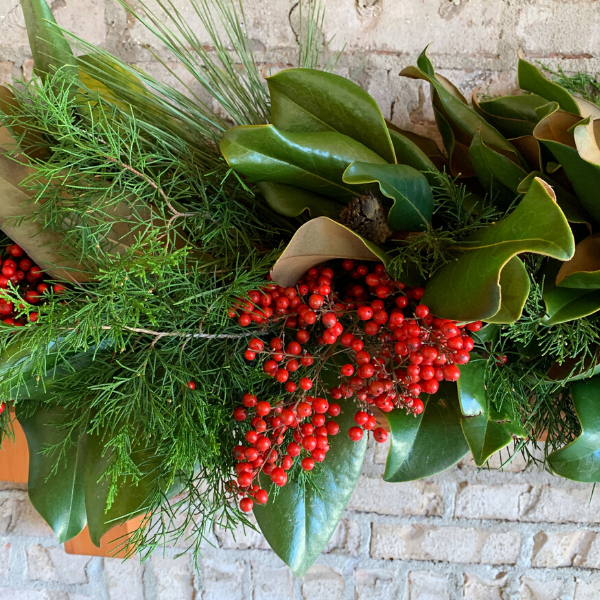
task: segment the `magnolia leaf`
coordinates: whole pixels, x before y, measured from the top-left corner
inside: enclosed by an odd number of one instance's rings
[[[336,420],[340,427],[339,433],[330,438],[330,448],[325,461],[317,466],[310,483],[302,484],[295,480],[291,480],[275,494],[271,493],[265,506],[254,505],[254,513],[261,530],[274,552],[290,567],[297,577],[302,577],[320,554],[333,534],[353,491],[361,472],[367,445],[366,435],[360,442],[351,441],[347,433],[354,424],[355,404],[350,400],[338,401],[343,410]],[[268,477],[262,475],[263,487],[269,485]]]
[[[542,165],[542,149],[538,140],[533,135],[529,135],[511,139],[511,142],[520,154],[523,159],[530,170],[541,171]]]
[[[518,190],[519,194],[526,194],[535,178],[540,178],[550,185],[555,193],[557,203],[563,212],[569,222],[585,224],[589,227],[591,218],[587,213],[581,204],[578,198],[559,185],[550,177],[538,171],[530,173],[519,185]]]
[[[60,407],[39,407],[29,416],[21,410],[22,404],[17,404],[17,416],[26,436],[29,452],[28,496],[33,506],[50,526],[57,536],[59,543],[64,543],[79,534],[85,526],[87,521],[86,517],[84,487],[85,468],[87,448],[87,436],[79,436],[67,443],[67,436],[72,432],[59,426],[66,412]],[[61,452],[56,451],[57,447],[61,447]]]
[[[569,112],[584,117],[600,118],[600,108],[585,100],[572,96],[570,92],[560,85],[547,79],[538,68],[524,59],[521,52],[519,52],[518,75],[518,86],[523,89],[538,95],[550,101],[558,103],[563,111]]]
[[[263,194],[269,206],[278,213],[290,217],[297,217],[307,210],[312,219],[321,216],[326,216],[334,219],[338,218],[343,205],[323,196],[302,188],[271,182],[259,182],[258,186]]]
[[[388,124],[397,159],[397,163],[410,166],[422,172],[432,186],[439,184],[441,179],[439,171],[443,169],[445,165],[445,160],[434,141],[411,132],[403,131],[392,125]]]
[[[395,164],[391,165],[375,165],[371,163],[359,162],[354,162],[346,170],[343,175],[343,181],[350,184],[361,185],[377,183],[383,195],[394,201],[388,215],[388,224],[390,229],[398,231],[424,231],[430,227],[434,204],[433,194],[425,176],[411,166]]]
[[[455,384],[443,381],[436,395],[422,396],[425,407],[423,413],[416,416],[400,410],[395,410],[385,415],[389,423],[391,434],[391,446],[388,454],[384,476],[384,480],[390,482],[403,482],[416,480],[431,476],[448,469],[465,456],[469,449],[461,428],[459,403]]]
[[[438,269],[429,281],[422,300],[430,309],[432,313],[441,317],[461,321],[487,320],[497,314],[502,305],[501,273],[506,264],[519,253],[531,252],[548,256],[565,261],[574,255],[574,240],[569,224],[557,204],[552,189],[540,179],[535,179],[528,192],[510,215],[497,223],[480,231],[456,249],[462,253],[457,260]]]
[[[46,0],[20,0],[25,20],[30,47],[33,55],[35,72],[43,79],[48,75],[54,74],[59,69],[66,69],[68,74],[74,78],[77,76],[76,60],[68,43],[64,36],[57,26],[53,15]]]
[[[295,68],[281,71],[267,79],[271,100],[271,123],[280,130],[291,132],[336,132],[354,139],[373,151],[390,163],[396,162],[393,145],[383,116],[375,100],[363,88],[344,77],[315,69]]]
[[[111,484],[111,477],[104,475],[114,458],[114,453],[111,447],[106,445],[106,439],[100,434],[88,434],[88,452],[85,470],[85,504],[89,531],[92,542],[99,547],[102,536],[114,527],[148,511],[154,494],[161,491],[157,477],[156,468],[160,461],[155,448],[132,449],[129,456],[135,472],[128,473],[121,471],[116,482],[116,495],[108,506]]]
[[[512,442],[514,437],[525,438],[527,434],[522,426],[507,407],[503,405],[501,413],[497,411],[491,402],[487,399],[484,380],[486,361],[475,359],[460,367],[461,376],[457,383],[460,402],[463,417],[461,421],[464,434],[477,466],[483,466],[491,456]]]
[[[226,131],[221,141],[221,152],[230,166],[253,182],[269,181],[301,187],[323,195],[349,200],[361,193],[356,187],[342,183],[342,175],[349,164],[357,160],[379,164],[385,164],[384,160],[366,147],[351,138],[335,132],[299,133],[290,133],[281,131],[270,125],[234,127]]]
[[[477,131],[481,131],[481,137],[486,143],[505,151],[517,155],[515,148],[493,127],[481,116],[467,105],[463,97],[445,80],[435,73],[425,51],[418,57],[418,67],[409,67],[403,70],[399,75],[415,79],[422,79],[428,81],[432,87],[433,103],[438,112],[448,122],[454,133],[457,142],[469,146],[473,137]],[[453,149],[446,147],[449,155]]]
[[[537,109],[549,103],[546,99],[533,94],[499,97],[480,102],[478,98],[478,88],[473,93],[472,99],[474,110],[508,139],[531,135],[539,119]]]
[[[575,440],[561,449],[551,453],[547,459],[548,464],[555,473],[565,478],[580,482],[593,483],[600,482],[600,376],[584,381],[579,381],[571,387],[571,394],[576,414],[580,422],[582,431],[580,436]]]
[[[456,177],[467,178],[475,176],[475,172],[469,156],[469,146],[457,140],[455,133],[450,124],[440,111],[433,105],[433,110],[441,137],[449,159],[449,168],[451,175]]]
[[[277,261],[271,272],[272,280],[281,285],[286,286],[295,285],[303,274],[312,267],[328,260],[349,258],[360,261],[382,261],[385,265],[390,257],[379,247],[363,238],[348,228],[326,217],[320,217],[311,220],[300,227],[296,232],[281,256]]]
[[[71,260],[64,259],[60,250],[64,241],[61,235],[43,227],[34,221],[25,219],[17,225],[15,221],[16,217],[29,217],[35,212],[36,208],[29,195],[18,187],[22,181],[33,174],[34,170],[11,159],[0,152],[0,227],[11,240],[21,246],[25,251],[42,269],[53,277],[76,282],[86,281],[86,277],[82,266]]]
[[[527,172],[510,158],[496,151],[486,144],[481,138],[479,130],[473,138],[469,151],[470,157],[478,179],[486,191],[491,194],[496,203],[508,206],[518,194],[518,188],[522,180],[527,176]]]
[[[600,224],[600,200],[598,196],[598,189],[600,189],[600,164],[594,164],[582,158],[578,151],[573,131],[579,131],[579,125],[583,126],[579,134],[580,144],[588,150],[590,145],[585,146],[581,138],[587,131],[588,122],[575,115],[560,111],[548,116],[539,123],[534,131],[534,136],[544,144],[554,155],[562,167],[583,206],[596,222]]]
[[[594,289],[559,287],[555,285],[552,277],[547,277],[544,281],[543,298],[546,308],[546,315],[541,323],[549,327],[558,324],[578,319],[596,313],[600,308],[600,289]]]
[[[581,356],[567,359],[560,364],[557,362],[552,365],[547,374],[550,379],[566,383],[584,379],[588,379],[600,373],[600,347],[597,348],[593,355],[584,357],[583,366],[581,363]]]
[[[470,333],[471,337],[482,344],[493,341],[495,342],[499,337],[500,329],[499,325],[490,323],[491,324],[485,324],[479,331]]]
[[[600,234],[596,234],[586,238],[576,246],[574,255],[572,259],[562,264],[557,276],[556,283],[557,286],[568,288],[591,289],[600,290]]]
[[[500,276],[501,306],[497,313],[492,316],[487,318],[487,322],[495,324],[508,324],[513,323],[518,320],[521,316],[530,291],[530,278],[526,268],[522,261],[516,255],[503,266]]]

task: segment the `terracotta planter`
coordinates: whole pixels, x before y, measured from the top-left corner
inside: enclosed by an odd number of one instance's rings
[[[79,535],[64,544],[65,551],[69,554],[117,558],[123,559],[127,558],[125,548],[115,551],[125,542],[125,538],[130,537],[133,532],[138,528],[144,516],[140,516],[112,529],[101,538],[101,545],[99,548],[92,543],[87,525]]]
[[[11,409],[11,415],[13,419],[14,432],[15,436],[13,440],[6,438],[3,442],[0,451],[0,481],[16,483],[28,483],[29,452],[25,435],[20,425],[14,418],[14,410]]]
[[[100,548],[96,547],[91,541],[87,527],[77,536],[64,544],[65,551],[70,554],[106,557],[126,558],[124,549],[114,552],[124,541],[124,536],[130,536],[139,526],[144,517],[140,516],[112,529],[103,536]],[[27,442],[24,432],[18,421],[14,420],[14,411],[11,410],[15,435],[14,440],[5,439],[0,450],[0,481],[24,484],[28,483],[29,459],[29,454]]]

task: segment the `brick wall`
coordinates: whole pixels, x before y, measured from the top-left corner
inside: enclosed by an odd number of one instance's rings
[[[437,477],[413,483],[391,484],[381,481],[388,444],[369,449],[363,474],[342,521],[322,556],[299,582],[271,551],[262,535],[252,530],[232,532],[214,528],[198,572],[188,556],[176,558],[177,548],[156,554],[147,562],[68,556],[30,505],[24,488],[5,483],[0,489],[0,600],[394,600],[597,600],[600,595],[600,499],[590,487],[562,480],[535,468],[526,469],[520,456],[502,470],[478,470],[469,458]],[[493,466],[500,464],[500,457],[495,457]]]
[[[214,531],[199,571],[174,548],[145,562],[68,556],[27,501],[25,489],[0,483],[0,600],[286,600],[290,599],[373,600],[599,600],[600,588],[600,500],[590,486],[571,483],[534,468],[526,469],[518,458],[502,471],[476,469],[470,461],[427,481],[388,485],[381,480],[386,447],[370,449],[363,475],[341,523],[324,554],[301,582],[295,579],[257,532]],[[377,99],[386,117],[403,127],[426,133],[431,131],[432,114],[428,102],[428,89],[418,82],[397,78],[400,68],[413,63],[426,44],[434,42],[429,53],[436,67],[468,94],[477,86],[496,94],[514,86],[517,49],[551,66],[561,64],[566,71],[600,72],[600,2],[596,0],[326,0],[328,14],[323,35],[335,50],[347,47],[338,67],[343,75],[358,72],[358,81]],[[51,5],[59,23],[154,74],[161,74],[141,46],[155,42],[117,6],[116,0],[54,0]],[[293,63],[297,13],[295,0],[245,0],[249,30],[258,59],[277,70]],[[0,82],[30,76],[32,64],[18,0],[0,0]],[[195,19],[185,0],[176,0],[192,24]],[[192,79],[174,63],[169,63],[187,82]]]

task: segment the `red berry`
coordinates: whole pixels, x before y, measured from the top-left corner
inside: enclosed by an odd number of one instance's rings
[[[301,464],[302,468],[307,471],[314,469],[315,463],[315,461],[311,458],[307,457],[302,459]]]
[[[188,384],[187,382],[186,387],[190,389],[190,390],[194,390],[195,388],[195,383],[192,381],[188,381]]]
[[[244,421],[247,417],[247,411],[242,407],[236,407],[234,410],[233,415],[234,419],[238,421]]]
[[[423,305],[418,305],[415,309],[415,316],[419,318],[425,318],[429,313],[429,309],[427,306]]]
[[[313,451],[316,447],[317,442],[316,437],[312,435],[307,435],[309,436],[304,437],[301,443],[303,448],[308,451]]]
[[[439,387],[439,383],[436,378],[432,378],[421,382],[421,387],[423,392],[427,394],[434,394],[438,391]]]
[[[312,380],[306,377],[304,377],[300,379],[299,383],[299,387],[304,390],[306,391],[312,388],[313,383]]]
[[[9,254],[15,257],[19,257],[23,255],[24,251],[21,247],[16,244],[12,244],[8,249]]]
[[[271,481],[280,487],[284,486],[287,482],[287,475],[282,468],[279,467],[272,470],[271,475],[270,474]]]
[[[456,336],[460,334],[459,330],[453,322],[447,321],[440,328],[443,335],[447,338],[451,338]]]
[[[290,442],[292,443],[289,443],[286,450],[287,450],[287,454],[293,457],[294,457],[298,456],[301,452],[301,448],[299,444],[295,442]]]
[[[381,427],[377,428],[373,431],[373,436],[376,442],[380,443],[384,443],[387,440],[388,436],[387,432],[382,428]]]
[[[239,475],[237,479],[239,486],[243,488],[249,487],[252,483],[253,479],[253,477],[250,473],[245,471],[240,474]]]
[[[460,372],[458,368],[454,365],[446,365],[443,369],[444,378],[448,381],[457,381],[460,377]]]
[[[268,495],[267,491],[263,489],[260,489],[255,492],[254,497],[257,503],[262,504],[266,504],[268,500]]]
[[[329,403],[326,399],[317,397],[314,400],[312,404],[313,410],[317,413],[322,414],[326,413],[329,407]]]
[[[247,407],[253,407],[255,406],[257,402],[257,397],[249,393],[247,393],[243,395],[242,400],[242,404]]]
[[[328,435],[336,435],[339,431],[339,426],[336,422],[332,421],[328,421],[326,425],[326,427]]]
[[[297,407],[297,411],[298,417],[303,418],[310,416],[312,413],[312,409],[309,403],[305,402],[300,402]]]
[[[466,325],[466,329],[472,332],[476,332],[480,330],[482,328],[483,324],[480,320],[476,322],[470,323]]]
[[[271,406],[269,402],[265,401],[261,401],[257,403],[256,408],[256,414],[260,416],[266,416],[271,410]]]
[[[322,449],[319,448],[312,451],[311,454],[312,459],[316,462],[322,462],[325,458],[326,451]]]
[[[373,316],[373,311],[370,307],[366,306],[361,306],[357,311],[357,316],[362,320],[366,321],[370,320]]]
[[[324,425],[325,421],[325,415],[323,414],[314,414],[312,418],[312,424],[316,427],[320,427]]]
[[[254,351],[259,352],[263,350],[264,348],[264,342],[261,340],[257,338],[253,338],[249,343],[249,348]]]
[[[6,403],[4,402],[0,402],[0,414],[1,414],[5,411],[6,407]]]
[[[341,411],[341,408],[339,404],[334,403],[330,403],[328,408],[327,410],[328,414],[334,417],[339,415]]]
[[[355,441],[359,441],[363,436],[363,430],[359,427],[354,426],[349,429],[349,436],[351,440]]]
[[[413,413],[418,415],[422,413],[424,409],[424,405],[422,401],[418,398],[413,400],[413,403],[411,409]]]
[[[357,424],[362,426],[363,425],[367,422],[369,418],[369,414],[364,411],[358,411],[354,416],[354,420]]]

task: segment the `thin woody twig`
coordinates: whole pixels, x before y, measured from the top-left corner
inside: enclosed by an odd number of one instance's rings
[[[198,338],[211,339],[240,339],[251,336],[256,335],[256,331],[250,331],[238,334],[219,334],[197,333],[167,332],[159,332],[151,330],[139,328],[123,327],[123,329],[132,332],[155,336],[155,339],[152,345],[153,345],[160,339],[164,337]],[[100,330],[111,330],[115,328],[110,326],[101,326]],[[75,328],[71,328],[72,331]]]

